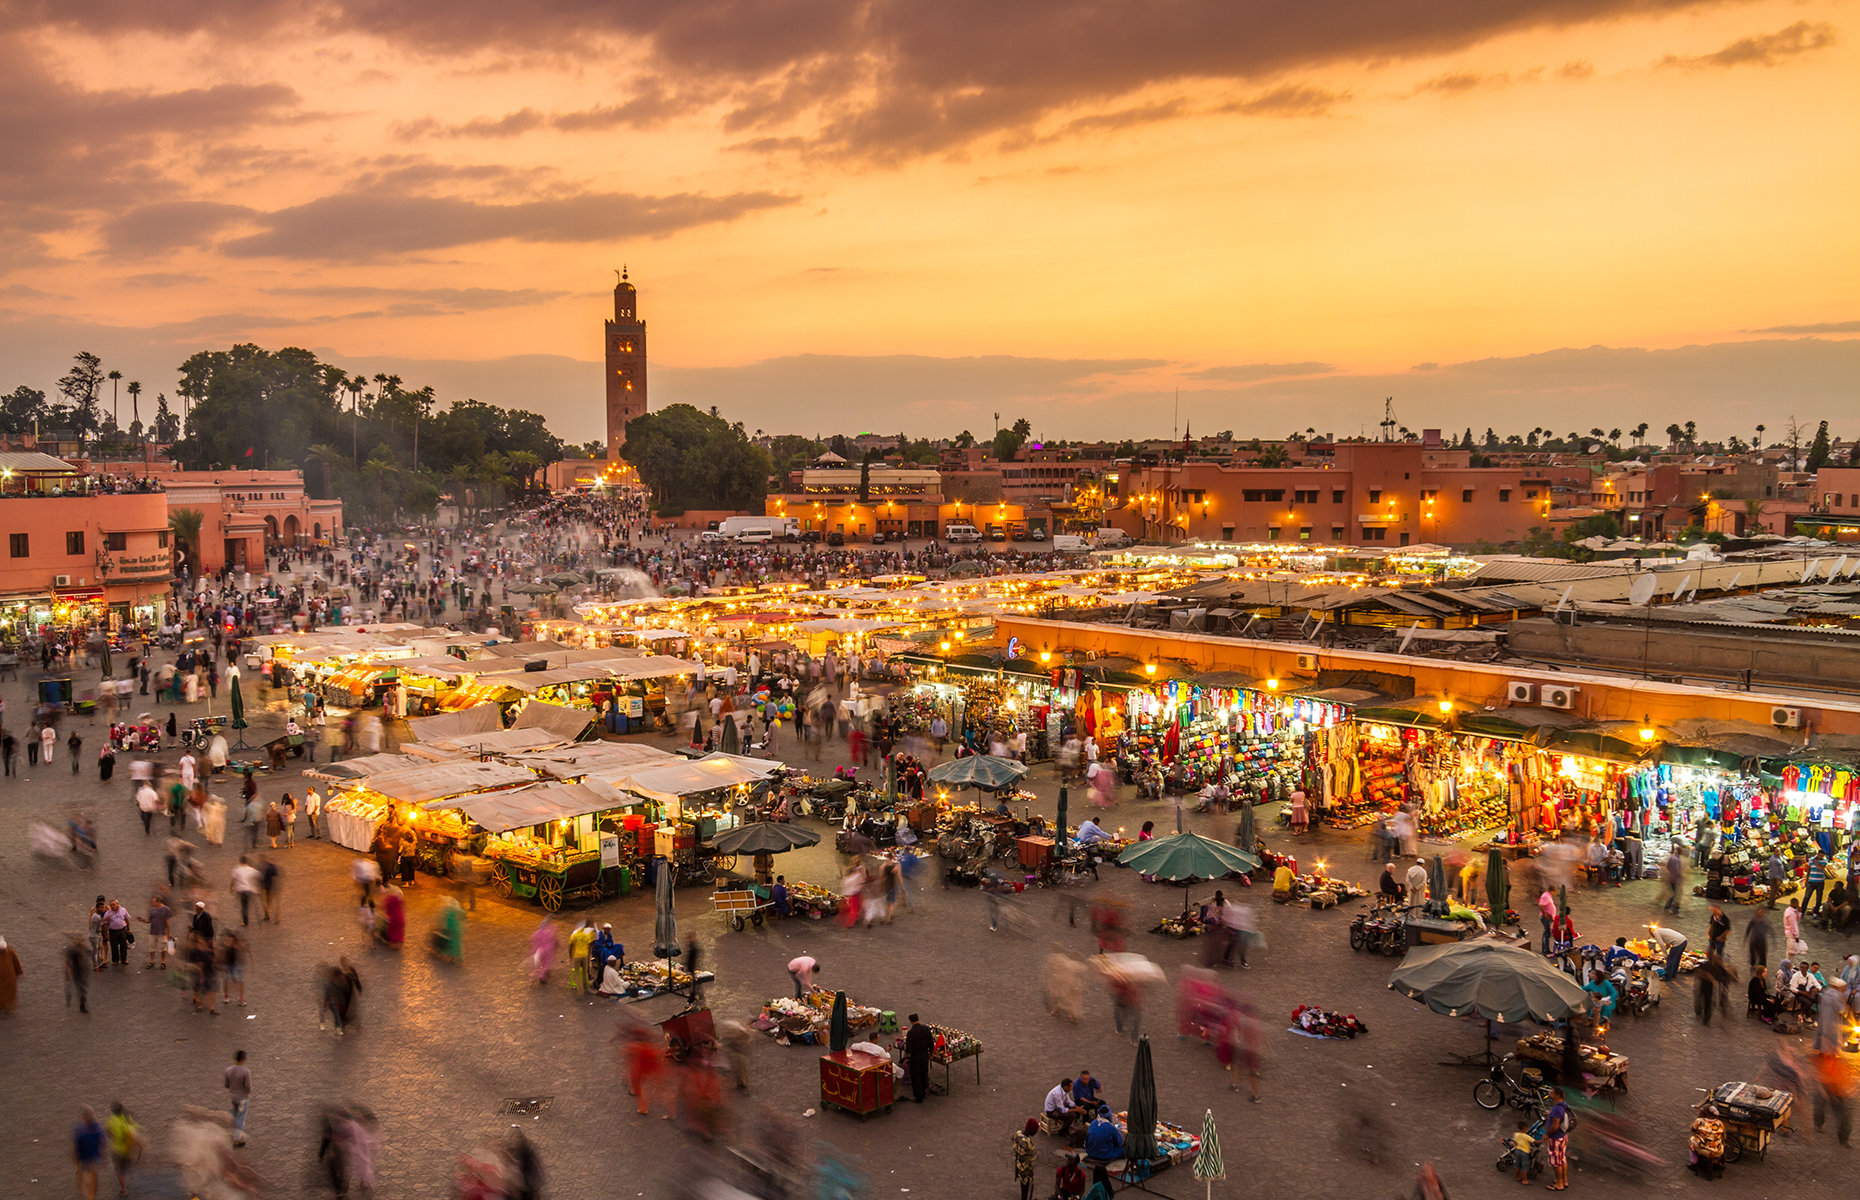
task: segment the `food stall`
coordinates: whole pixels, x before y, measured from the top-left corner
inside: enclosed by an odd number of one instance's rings
[[[567,901],[585,898],[613,898],[630,886],[630,871],[621,864],[620,844],[628,830],[623,812],[630,798],[596,779],[571,783],[541,784],[432,802],[427,807],[454,805],[477,827],[489,835],[478,851],[491,865],[493,886],[506,898],[535,898],[550,912],[559,911]],[[599,827],[601,815],[618,814],[623,818],[610,828]]]
[[[344,791],[331,797],[325,805],[331,839],[346,848],[366,852],[372,847],[380,826],[406,818],[421,842],[434,844],[436,855],[446,843],[469,842],[470,834],[455,817],[444,814],[447,804],[431,804],[472,794],[515,787],[535,782],[536,774],[524,768],[497,762],[420,762],[414,766],[366,775],[348,782]]]
[[[766,1002],[753,1027],[770,1035],[780,1045],[809,1045],[826,1044],[836,993],[814,986],[804,998],[778,997]],[[858,1031],[889,1032],[895,1030],[896,1014],[891,1015],[893,1030],[885,1030],[880,1026],[885,1014],[879,1009],[855,1003],[849,1000],[847,1006],[848,1027],[857,1037]]]

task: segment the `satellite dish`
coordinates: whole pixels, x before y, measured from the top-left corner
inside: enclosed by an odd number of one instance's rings
[[[1632,585],[1629,596],[1630,602],[1637,606],[1644,606],[1650,603],[1657,591],[1658,583],[1656,575],[1651,571],[1641,575]]]
[[[1840,576],[1846,567],[1848,562],[1848,556],[1844,555],[1829,569],[1828,578],[1832,580]]]
[[[1562,612],[1567,605],[1573,591],[1573,584],[1566,588],[1553,610],[1553,614]]]
[[[1673,598],[1677,599],[1682,596],[1690,585],[1693,578],[1689,573],[1681,579],[1673,593]]]
[[[1415,636],[1415,632],[1420,626],[1418,620],[1405,631],[1398,647],[1398,653],[1406,653]]]
[[[1741,570],[1734,575],[1732,582],[1724,589],[1727,592],[1735,592],[1741,579]]]
[[[1804,568],[1803,573],[1799,582],[1805,583],[1812,579],[1819,568],[1821,560],[1817,559],[1809,563]]]

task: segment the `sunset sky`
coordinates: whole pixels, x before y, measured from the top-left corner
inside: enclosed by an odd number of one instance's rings
[[[712,405],[755,430],[948,435],[1025,415],[1049,438],[1167,436],[1178,412],[1199,433],[1373,432],[1386,395],[1409,426],[1583,429],[1693,420],[1711,437],[1824,418],[1860,436],[1860,25],[1851,2],[1675,4],[1660,0],[1271,0],[526,0],[244,0],[0,0],[0,384],[50,387],[73,352],[88,348],[145,385],[144,417],[187,353],[241,341],[310,347],[349,368],[397,370],[409,385],[540,410],[564,438],[601,436],[600,330],[616,268],[628,264],[650,329],[652,402]]]

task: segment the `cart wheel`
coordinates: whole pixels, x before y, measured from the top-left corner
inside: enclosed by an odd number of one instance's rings
[[[499,895],[506,899],[512,898],[514,893],[510,870],[507,863],[499,861],[493,869],[492,883]]]
[[[740,915],[731,917],[731,925],[733,930],[739,932],[744,929],[744,920]]]
[[[759,928],[763,926],[765,922],[765,918],[762,912],[758,911],[753,913],[750,919],[752,924]]]
[[[1353,927],[1350,933],[1350,944],[1353,951],[1361,951],[1365,946],[1367,939],[1365,930]]]
[[[676,1035],[669,1038],[668,1052],[673,1061],[682,1063],[687,1057],[689,1050],[685,1042]]]
[[[733,855],[718,856],[714,861],[716,870],[726,872],[734,871],[737,864],[737,856]]]
[[[1735,1133],[1728,1131],[1723,1144],[1724,1152],[1720,1162],[1727,1163],[1737,1162],[1742,1156],[1743,1148],[1740,1138]]]
[[[559,911],[563,904],[564,894],[562,881],[559,877],[545,875],[539,879],[539,895],[544,908],[551,912]]]
[[[1489,1111],[1496,1110],[1502,1107],[1505,1099],[1503,1090],[1490,1079],[1483,1079],[1475,1085],[1473,1097],[1479,1106]]]

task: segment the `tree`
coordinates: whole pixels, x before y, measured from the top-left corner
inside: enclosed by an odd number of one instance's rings
[[[1607,436],[1610,441],[1619,449],[1621,439],[1623,435],[1623,430],[1617,427],[1610,430]]]
[[[1763,449],[1763,435],[1767,426],[1760,423],[1755,426],[1755,438],[1753,442],[1753,447],[1759,451]]]
[[[691,508],[743,510],[760,503],[766,493],[772,460],[766,450],[749,439],[741,423],[732,424],[685,404],[674,404],[630,421],[622,457],[634,465],[660,513],[668,515]]]
[[[137,381],[131,380],[125,389],[132,398],[132,432],[140,428],[139,407],[139,398],[143,386]]]
[[[533,489],[536,473],[543,464],[541,458],[530,450],[517,450],[508,455],[511,472],[517,483],[519,492],[526,495]]]
[[[1527,434],[1525,441],[1525,445],[1535,448],[1538,444],[1539,429],[1534,428]]]
[[[592,459],[604,459],[606,452],[606,446],[604,442],[598,439],[588,441],[576,447],[585,458]]]
[[[122,371],[112,368],[105,377],[112,383],[112,421],[120,421],[120,415],[118,391],[118,384],[123,378]]]
[[[44,392],[21,384],[10,393],[0,397],[0,433],[14,435],[33,432],[39,420],[46,415],[46,397]]]
[[[1489,427],[1485,432],[1483,443],[1486,448],[1497,448],[1501,443],[1493,428]]]
[[[99,427],[98,415],[99,393],[104,377],[99,357],[86,351],[75,354],[71,370],[57,382],[58,389],[71,410],[74,428],[81,434],[93,431]]]
[[[1471,449],[1474,445],[1473,433],[1470,427],[1466,427],[1460,445],[1465,448]]]
[[[169,526],[173,539],[175,552],[180,555],[192,574],[199,574],[203,515],[198,509],[182,508],[170,511]]]
[[[154,425],[156,441],[170,443],[179,439],[180,425],[178,418],[172,413],[166,393],[158,393],[157,409]]]
[[[875,451],[869,450],[861,456],[858,502],[863,505],[870,503],[870,472],[871,464],[875,456]]]
[[[843,435],[836,434],[830,439],[829,449],[840,458],[850,460],[850,452],[846,441]]]
[[[1016,420],[1011,427],[1011,431],[1023,442],[1030,438],[1032,431],[1029,421],[1024,417]]]
[[[347,464],[342,462],[339,449],[330,443],[318,443],[308,446],[306,452],[306,462],[315,461],[320,465],[322,486],[320,495],[313,497],[320,499],[333,498],[336,494],[332,473],[339,465],[346,468]]]
[[[964,429],[957,435],[954,444],[957,449],[965,449],[973,447],[977,441],[971,431]]]
[[[1685,423],[1684,430],[1684,438],[1685,444],[1689,447],[1696,446],[1696,422],[1690,420]]]
[[[1817,431],[1809,449],[1805,470],[1811,473],[1816,472],[1828,464],[1832,457],[1832,452],[1829,434],[1829,424],[1825,419],[1818,423]]]
[[[1676,423],[1671,423],[1664,429],[1669,438],[1669,448],[1676,449],[1680,443],[1683,432],[1682,427]]]
[[[1649,422],[1642,421],[1634,428],[1632,432],[1637,444],[1641,444],[1649,428]]]
[[[1285,467],[1290,461],[1290,454],[1283,445],[1276,443],[1263,448],[1254,460],[1255,466],[1270,468]]]

